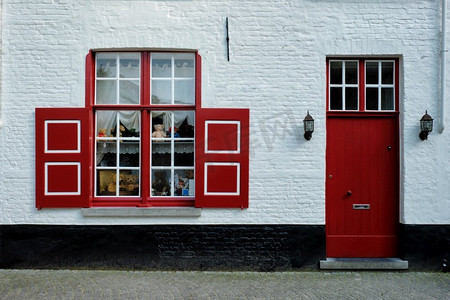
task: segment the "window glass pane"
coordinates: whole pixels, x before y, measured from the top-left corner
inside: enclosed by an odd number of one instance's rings
[[[162,170],[154,169],[152,170],[151,179],[151,195],[154,196],[169,196],[171,195],[170,178],[171,171],[169,170]]]
[[[173,55],[169,54],[153,53],[155,54],[151,54],[152,64],[152,77],[172,77],[172,62],[171,58],[172,56]]]
[[[139,141],[122,140],[119,144],[120,153],[119,158],[121,167],[139,167],[139,151],[140,145]]]
[[[382,83],[385,84],[393,84],[394,73],[393,72],[393,62],[383,62],[382,65]]]
[[[152,166],[171,166],[171,142],[169,141],[152,141],[152,163],[151,161]]]
[[[333,110],[341,110],[343,109],[342,104],[342,88],[340,87],[331,87],[330,90],[330,109]]]
[[[113,80],[97,80],[96,93],[96,104],[116,104],[117,102],[117,81]]]
[[[381,91],[381,110],[394,110],[394,95],[393,97],[394,92],[393,88],[382,88]]]
[[[121,170],[120,172],[119,183],[119,195],[122,196],[139,196],[139,171],[137,170]]]
[[[194,131],[195,120],[194,111],[177,111],[175,112],[174,113],[174,122],[176,130],[176,132],[175,137],[186,138],[194,138]]]
[[[117,74],[116,67],[116,59],[117,55],[116,54],[108,53],[99,53],[96,55],[97,59],[97,63],[96,61],[97,67],[97,77],[100,77],[115,78]]]
[[[366,84],[378,84],[378,62],[366,62]]]
[[[116,125],[117,121],[117,111],[97,111],[96,114],[96,121],[97,134],[96,136],[101,138],[108,137],[114,137],[114,129]]]
[[[174,175],[175,192],[175,196],[194,196],[194,188],[195,184],[194,179],[194,170],[192,169],[187,169],[185,170],[175,170]]]
[[[194,80],[176,80],[175,83],[175,104],[194,104]]]
[[[124,105],[131,104],[139,104],[139,80],[121,80],[119,83],[120,91],[119,89],[120,94],[119,103]]]
[[[140,66],[139,61],[140,54],[134,53],[127,53],[125,54],[120,54],[120,78],[139,78],[140,70]]]
[[[152,114],[151,126],[152,128],[152,139],[164,141],[165,138],[169,138],[170,137],[169,130],[170,126],[171,128],[172,121],[172,117],[173,113],[170,111],[153,111]]]
[[[99,167],[115,167],[116,165],[116,161],[117,143],[116,141],[112,141],[100,140],[98,142],[97,140],[96,159],[96,165]]]
[[[366,110],[378,110],[378,88],[366,88]]]
[[[175,78],[194,78],[194,71],[195,73],[194,64],[194,54],[177,54],[176,53],[174,62],[175,66],[174,75],[175,73]]]
[[[152,157],[151,166],[171,166],[172,148],[171,148],[170,135],[167,129],[171,127],[172,121],[172,112],[164,111],[153,111],[151,123],[152,127],[152,132],[151,136],[152,142]]]
[[[347,86],[345,94],[345,109],[348,110],[357,110],[358,108],[358,88],[352,88],[354,87],[348,88]]]
[[[357,65],[358,65],[356,61],[355,62],[351,61],[349,61],[345,63],[345,83],[348,84],[357,84],[358,82],[358,72]]]
[[[175,153],[174,154],[174,165],[177,166],[194,166],[194,142],[192,141],[175,141],[174,148]]]
[[[330,62],[330,83],[333,84],[342,84],[342,62]]]
[[[116,196],[117,188],[117,181],[116,170],[97,170],[97,187],[96,194],[99,196]]]
[[[151,88],[152,94],[151,103],[154,104],[172,104],[172,84],[171,86],[172,81],[170,80],[153,80],[152,83]]]
[[[123,138],[128,138],[139,137],[140,135],[140,111],[120,111],[119,114],[120,134],[119,136]]]

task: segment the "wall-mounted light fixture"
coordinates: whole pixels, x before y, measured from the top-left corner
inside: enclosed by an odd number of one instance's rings
[[[309,110],[303,121],[304,125],[304,137],[306,140],[310,140],[314,131],[314,121],[313,117],[309,114]]]
[[[421,131],[419,135],[420,139],[423,140],[427,139],[428,136],[431,131],[432,133],[433,125],[433,118],[429,115],[427,114],[427,110],[425,114],[426,115],[423,115],[420,121],[420,129]]]

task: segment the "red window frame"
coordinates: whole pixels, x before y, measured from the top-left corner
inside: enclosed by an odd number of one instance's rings
[[[249,109],[201,108],[201,56],[195,51],[119,51],[113,50],[104,52],[118,53],[129,52],[141,52],[140,104],[121,105],[117,104],[95,104],[96,71],[95,66],[95,51],[90,51],[86,58],[85,91],[85,108],[36,108],[36,208],[57,207],[114,207],[127,206],[131,207],[178,206],[244,208],[248,207],[249,171]],[[141,129],[140,196],[95,197],[94,184],[96,165],[94,154],[96,145],[95,112],[104,110],[117,111],[130,110],[141,111]],[[196,156],[194,164],[195,175],[195,196],[173,197],[150,196],[150,175],[151,111],[158,110],[191,110],[195,112],[195,147]],[[195,103],[191,105],[159,105],[151,104],[150,59],[151,53],[195,53]],[[77,132],[82,151],[78,154],[70,156],[64,153],[48,154],[44,146],[49,145],[56,149],[73,148],[73,140],[69,143],[63,140],[60,133],[65,128],[69,128],[71,132]],[[65,188],[64,168],[77,180]],[[57,125],[51,125],[52,135],[57,140],[48,140],[46,132],[50,120]],[[75,130],[68,124],[79,124],[80,131]],[[227,151],[239,144],[239,150]],[[226,139],[215,138],[222,134]],[[209,141],[205,143],[208,134],[209,127]],[[211,136],[211,132],[216,132],[216,136]],[[231,141],[234,137],[239,141]],[[206,145],[204,149],[198,145]],[[208,127],[207,123],[214,124]],[[235,181],[230,181],[227,176]]]
[[[201,59],[197,52],[146,51],[141,53],[141,69],[140,104],[120,105],[122,104],[95,104],[95,82],[96,78],[95,61],[95,53],[92,53],[90,62],[87,65],[87,73],[91,74],[86,81],[86,91],[90,91],[86,98],[86,107],[87,105],[95,116],[95,111],[108,110],[112,110],[116,111],[125,110],[132,110],[141,111],[141,153],[140,176],[140,197],[114,196],[109,197],[101,196],[95,196],[95,190],[91,200],[92,206],[135,206],[139,207],[158,206],[184,206],[191,207],[195,205],[195,197],[155,197],[150,195],[150,140],[151,130],[150,126],[151,111],[165,111],[188,110],[196,111],[198,107],[201,107]],[[170,53],[193,53],[195,56],[195,103],[192,105],[177,105],[151,104],[151,83],[150,79],[151,69],[151,53]],[[90,139],[95,140],[95,118],[93,118],[92,126],[90,131],[92,135]],[[95,169],[93,166],[91,177],[95,178]],[[119,51],[109,51],[116,54]]]
[[[366,57],[362,58],[348,57],[327,57],[326,62],[326,108],[328,116],[360,115],[362,114],[367,116],[374,115],[378,116],[385,115],[387,116],[392,115],[397,115],[399,111],[399,59],[394,57]],[[366,110],[365,106],[366,90],[365,78],[366,68],[366,63],[372,61],[394,61],[394,110]],[[359,99],[358,106],[358,110],[330,110],[330,61],[358,61],[358,95]]]

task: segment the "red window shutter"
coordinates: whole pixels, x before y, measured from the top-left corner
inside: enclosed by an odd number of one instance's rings
[[[249,170],[249,109],[206,109],[197,109],[196,114],[196,181],[195,190],[196,198],[195,202],[197,207],[248,208]]]
[[[88,109],[84,108],[36,108],[35,112],[36,118],[36,207],[40,209],[46,207],[89,207],[90,186],[89,157],[89,134],[90,114]]]

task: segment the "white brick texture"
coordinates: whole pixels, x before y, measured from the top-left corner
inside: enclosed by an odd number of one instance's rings
[[[438,115],[440,58],[440,1],[378,0],[309,1],[305,0],[275,1],[202,0],[182,1],[2,0],[1,48],[0,149],[0,224],[315,224],[325,224],[326,75],[325,60],[330,55],[363,56],[394,55],[400,57],[401,71],[400,91],[401,163],[400,221],[409,224],[450,224],[450,119],[446,129],[441,135],[434,131],[426,142],[419,141],[419,120],[426,110],[437,120]],[[53,107],[84,106],[85,57],[89,50],[101,48],[183,48],[198,49],[203,58],[202,98],[204,107],[250,107],[251,136],[250,179],[250,206],[247,210],[224,209],[203,209],[201,217],[191,218],[85,218],[79,209],[35,209],[34,107]],[[312,139],[307,142],[303,137],[303,119],[308,109],[316,121]],[[225,17],[229,17],[230,61],[226,60]],[[447,118],[450,114],[447,102]]]

